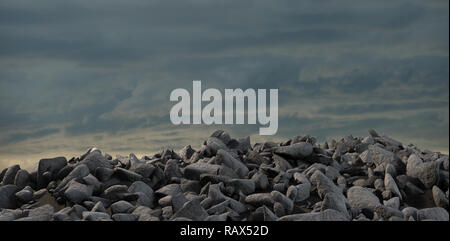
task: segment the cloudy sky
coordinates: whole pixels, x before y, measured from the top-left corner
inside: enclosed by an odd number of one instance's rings
[[[413,143],[421,148],[449,153],[449,0],[405,1],[380,0],[338,1],[256,0],[252,1],[232,0],[215,1],[205,0],[186,1],[92,0],[63,1],[55,0],[1,0],[0,5],[0,169],[16,162],[27,168],[41,158],[62,155],[68,157],[79,155],[91,145],[111,154],[151,154],[164,148],[178,148],[191,143],[195,149],[216,128],[226,129],[235,137],[250,135],[253,143],[263,139],[281,140],[309,133],[322,141],[347,135],[366,136],[368,128],[373,128],[406,144]],[[192,89],[192,80],[202,80],[203,88],[279,88],[279,130],[274,137],[258,137],[258,125],[196,126],[175,126],[170,123],[169,110],[174,103],[169,101],[169,93],[176,88]]]

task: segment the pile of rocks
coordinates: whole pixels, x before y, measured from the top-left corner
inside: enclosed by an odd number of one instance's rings
[[[35,171],[29,172],[15,165],[3,170],[0,175],[0,220],[84,220],[95,221],[104,220],[127,221],[190,220],[203,221],[246,220],[282,221],[379,220],[400,221],[449,220],[449,157],[438,152],[422,151],[412,145],[407,146],[386,136],[379,136],[375,131],[369,130],[370,135],[364,138],[346,137],[340,140],[319,145],[313,136],[297,136],[281,143],[267,142],[251,145],[250,138],[232,139],[225,131],[216,131],[204,142],[198,151],[188,145],[178,152],[165,150],[152,156],[145,156],[140,159],[134,155],[113,157],[95,148],[91,148],[81,156],[67,160],[63,157],[40,160]]]

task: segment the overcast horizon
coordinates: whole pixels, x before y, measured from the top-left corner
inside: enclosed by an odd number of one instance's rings
[[[251,136],[253,143],[263,140],[285,140],[298,135],[309,134],[318,138],[320,142],[349,135],[366,137],[372,128],[406,144],[412,143],[423,149],[449,153],[449,0],[411,1],[348,1],[296,1],[292,0],[224,1],[141,1],[95,0],[63,1],[51,0],[33,1],[1,0],[0,5],[0,170],[18,162],[24,168],[29,168],[42,158],[61,156],[79,156],[91,146],[96,146],[106,153],[127,155],[132,152],[138,155],[151,154],[164,148],[178,149],[190,143],[196,149],[216,129],[228,130],[233,137]],[[279,89],[279,128],[275,136],[258,136],[259,125],[172,125],[169,116],[173,103],[169,101],[170,92],[178,87],[192,91],[192,80],[202,80],[202,88]]]

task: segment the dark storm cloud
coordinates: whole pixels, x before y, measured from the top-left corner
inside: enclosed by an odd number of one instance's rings
[[[28,132],[20,133],[15,133],[6,137],[5,139],[0,140],[2,144],[8,144],[17,142],[32,138],[37,138],[46,136],[60,132],[59,131],[59,129],[51,128],[46,128],[40,130]]]
[[[327,94],[339,92],[345,93],[351,95],[362,95],[369,96],[374,90],[381,89],[392,96],[388,97],[394,99],[398,97],[405,98],[418,96],[422,97],[426,96],[443,97],[443,100],[447,99],[449,83],[448,79],[449,73],[448,65],[449,61],[448,57],[438,56],[419,56],[405,59],[386,59],[378,58],[376,63],[361,61],[357,68],[350,69],[342,74],[338,75],[323,77],[318,77],[313,81],[303,81],[300,79],[296,84],[306,90],[315,93],[320,93]],[[390,89],[401,86],[408,88],[405,93],[396,93],[396,95],[391,95]],[[342,60],[347,59],[344,56]],[[398,95],[403,94],[403,96]]]
[[[448,102],[444,101],[429,101],[425,102],[421,102],[401,103],[402,104],[396,103],[372,104],[366,105],[368,104],[352,104],[336,106],[332,107],[333,106],[328,106],[323,108],[318,111],[319,114],[330,114],[339,115],[358,114],[382,112],[400,110],[424,109],[425,108],[440,108],[442,109],[448,107]]]
[[[28,5],[5,1],[0,11],[0,23],[2,28],[1,49],[0,54],[7,55],[45,56],[91,62],[98,64],[113,61],[123,62],[147,59],[151,57],[176,53],[188,53],[192,54],[255,47],[296,44],[324,44],[348,40],[371,41],[375,40],[378,44],[390,41],[399,35],[391,35],[393,30],[402,30],[413,24],[427,12],[427,7],[408,3],[396,2],[385,7],[381,4],[371,4],[363,3],[346,6],[345,1],[339,6],[332,4],[328,7],[309,1],[256,1],[218,1],[204,1],[193,3],[186,1],[169,2],[159,1],[150,1],[146,3],[139,1],[131,1],[127,4],[116,1],[95,1],[91,4],[82,1],[78,2],[62,3],[58,1],[45,1],[39,4],[32,1]],[[385,32],[380,35],[366,34],[368,29]]]
[[[349,134],[365,135],[367,129],[374,128],[424,143],[428,146],[448,150],[448,123],[449,72],[448,1],[322,1],[270,0],[248,1],[157,1],[119,0],[63,1],[52,0],[32,1],[3,0],[0,5],[0,139],[6,149],[0,149],[0,153],[19,149],[24,142],[61,135],[67,140],[75,141],[87,138],[115,150],[126,150],[121,136],[127,134],[128,147],[142,142],[153,145],[184,141],[191,126],[171,126],[168,114],[172,103],[167,98],[174,88],[192,88],[192,80],[202,80],[203,88],[280,88],[279,137],[291,136],[293,132],[310,133],[324,139],[328,137]],[[216,126],[244,135],[257,133],[257,126]],[[55,143],[62,139],[54,139],[28,148],[32,150],[80,144]],[[145,128],[165,131],[151,141],[139,135]]]
[[[167,71],[173,70],[175,75],[179,75],[179,78],[187,78],[187,82],[192,86],[191,80],[199,76],[203,77],[205,88],[211,87],[220,88],[240,88],[244,89],[251,88],[255,89],[260,88],[266,89],[277,88],[285,84],[295,84],[298,80],[299,75],[301,68],[301,63],[298,59],[287,56],[272,56],[267,55],[263,56],[248,56],[216,57],[178,58],[168,62],[164,70]]]

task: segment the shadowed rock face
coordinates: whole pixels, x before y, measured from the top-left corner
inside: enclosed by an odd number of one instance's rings
[[[265,221],[301,221],[426,220],[448,220],[448,205],[449,183],[448,156],[437,152],[423,151],[412,145],[406,146],[391,138],[377,134],[373,129],[366,138],[349,136],[330,143],[317,144],[315,138],[310,136],[296,136],[280,143],[267,142],[251,144],[250,137],[233,139],[226,131],[217,131],[205,140],[198,150],[193,149],[191,143],[178,152],[167,150],[140,159],[134,155],[112,157],[94,147],[69,161],[64,157],[40,159],[37,170],[30,173],[15,165],[0,171],[0,220],[39,220],[134,221],[185,220],[204,221],[208,220]]]

